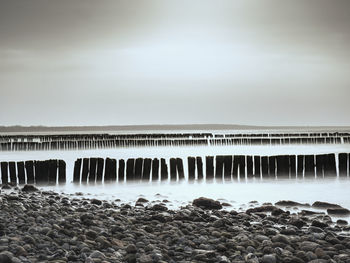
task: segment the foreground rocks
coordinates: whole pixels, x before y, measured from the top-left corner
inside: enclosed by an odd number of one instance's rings
[[[350,230],[346,223],[335,224],[329,216],[323,213],[304,212],[291,213],[269,204],[250,209],[246,212],[228,211],[220,210],[218,201],[202,198],[185,207],[175,211],[170,210],[161,202],[155,204],[144,200],[138,200],[142,205],[117,204],[96,199],[74,198],[53,192],[27,191],[16,190],[13,194],[0,193],[0,262],[123,262],[138,262],[143,263],[160,262],[217,262],[222,263],[235,262],[264,263],[287,262],[350,262],[350,238],[347,234]]]

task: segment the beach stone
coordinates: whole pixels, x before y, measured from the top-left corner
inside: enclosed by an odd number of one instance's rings
[[[202,209],[214,210],[218,210],[222,209],[222,206],[219,201],[216,201],[212,199],[203,197],[198,198],[193,200],[193,205],[199,207],[204,208]]]
[[[311,224],[311,226],[314,226],[319,228],[323,228],[328,227],[328,224],[325,223],[317,220],[313,220]]]
[[[267,254],[269,255],[264,255],[261,260],[262,263],[276,263],[276,256],[273,254]]]
[[[101,252],[97,250],[93,251],[90,255],[90,258],[101,258],[99,259],[105,258],[105,255]]]
[[[345,226],[349,224],[348,223],[346,220],[339,219],[335,222],[339,225]]]
[[[21,190],[24,192],[35,192],[39,191],[35,186],[26,184]]]
[[[90,203],[91,201],[91,204],[98,205],[102,205],[102,201],[97,199],[91,199]]]
[[[341,206],[337,204],[328,203],[328,202],[317,201],[313,203],[312,206],[312,207],[317,208],[321,208],[325,209],[332,208],[341,208]]]
[[[287,200],[281,200],[283,201],[279,201],[275,203],[275,205],[289,207],[297,207],[304,206],[308,207],[311,205],[307,204],[303,204],[298,202]]]
[[[328,210],[327,208],[327,213],[331,215],[348,215],[350,214],[350,210],[349,210],[345,208],[329,208]]]
[[[137,198],[139,199],[135,202],[138,203],[146,203],[150,201],[144,198],[140,197],[141,198]]]
[[[135,254],[137,251],[137,249],[135,245],[131,244],[126,247],[126,252],[130,254]]]
[[[4,253],[0,253],[0,263],[12,263],[11,257],[7,254],[3,252]]]
[[[308,252],[306,251],[313,251],[311,252],[316,251],[314,250],[320,246],[318,243],[317,243],[309,241],[304,241],[300,243],[300,246],[301,250]]]

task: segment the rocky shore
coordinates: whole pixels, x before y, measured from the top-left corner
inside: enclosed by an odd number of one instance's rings
[[[314,263],[331,262],[350,262],[350,228],[345,220],[332,220],[331,215],[346,215],[350,211],[335,204],[316,202],[311,205],[288,201],[281,201],[275,204],[259,204],[253,201],[245,213],[221,208],[228,205],[206,198],[195,199],[191,204],[176,210],[169,210],[166,201],[150,202],[142,197],[131,204],[123,204],[95,199],[88,199],[83,196],[78,198],[53,192],[41,191],[31,186],[26,186],[22,189],[14,188],[0,192],[0,263],[15,262],[137,262],[141,263],[162,262],[211,262],[216,263],[241,262],[258,263],[293,262],[297,263],[310,262]],[[298,212],[289,212],[285,207],[299,207]],[[318,213],[314,211],[310,207],[320,209]]]

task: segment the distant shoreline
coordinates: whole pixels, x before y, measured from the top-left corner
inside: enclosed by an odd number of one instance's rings
[[[350,126],[260,126],[246,125],[224,124],[187,124],[181,125],[179,124],[171,125],[165,124],[167,125],[122,125],[100,126],[0,126],[0,133],[15,133],[30,132],[28,133],[37,132],[109,132],[128,131],[132,132],[139,131],[182,131],[186,130],[190,131],[223,130],[270,130],[287,131],[291,130],[310,131],[342,131],[346,130],[350,131]]]

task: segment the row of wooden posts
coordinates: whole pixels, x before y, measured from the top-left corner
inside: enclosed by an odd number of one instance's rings
[[[200,180],[204,179],[209,180],[229,180],[241,178],[283,178],[294,177],[292,178],[337,176],[337,171],[340,177],[349,176],[349,153],[340,153],[337,158],[335,154],[302,155],[255,156],[245,155],[229,155],[207,156],[203,158],[199,156],[195,157],[191,156],[187,157],[187,165],[184,165],[183,158],[171,158],[168,160],[164,158],[130,158],[126,160],[109,158],[80,158],[75,161],[73,172],[73,183],[115,182],[135,181],[159,181],[170,180],[175,181],[185,179],[191,181],[196,179]],[[62,160],[45,160],[47,161],[5,162],[1,162],[1,183],[23,184],[26,183],[47,184],[51,185],[66,183],[66,163]],[[187,177],[185,174],[186,169]]]
[[[36,161],[25,161],[13,162],[15,161],[7,162],[1,162],[1,181],[3,185],[8,183],[15,184],[26,184],[24,183],[33,184],[54,185],[58,183],[62,184],[66,183],[66,165],[65,161],[53,159],[54,160]]]
[[[319,155],[307,155],[251,156],[240,155],[230,156],[206,156],[204,161],[201,157],[187,157],[188,180],[201,180],[205,178],[209,180],[215,179],[219,180],[252,177],[272,178],[295,177],[301,178],[306,177],[314,177],[337,176],[336,154],[321,154]],[[126,160],[122,159],[85,158],[75,160],[73,182],[76,183],[115,182],[136,181],[149,181],[168,180],[177,181],[185,178],[184,163],[181,158],[170,158],[168,163],[166,159],[150,158],[131,158]],[[348,176],[349,172],[349,154],[342,152],[339,156],[339,176]]]
[[[326,137],[322,138],[308,137],[300,137],[298,138],[234,138],[190,139],[149,139],[139,140],[131,139],[89,140],[56,141],[34,142],[6,142],[0,143],[0,151],[27,151],[50,150],[88,149],[122,148],[125,147],[156,147],[179,146],[214,146],[218,145],[222,146],[237,145],[278,145],[311,144],[340,144],[344,143],[346,144],[350,143],[350,137]]]

